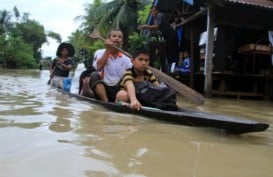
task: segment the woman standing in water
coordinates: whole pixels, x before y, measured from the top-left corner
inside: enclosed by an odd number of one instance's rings
[[[65,78],[69,76],[69,73],[73,66],[73,63],[71,59],[69,58],[73,56],[75,52],[74,48],[71,44],[67,43],[61,43],[58,48],[56,53],[57,57],[57,58],[53,60],[52,64],[50,66],[50,77],[49,84],[51,84],[51,86],[63,89],[63,82]]]

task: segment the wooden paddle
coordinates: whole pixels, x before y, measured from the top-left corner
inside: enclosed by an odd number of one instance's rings
[[[52,75],[51,73],[50,78],[47,83],[47,85],[50,85],[51,83],[52,77],[53,79],[53,73]]]
[[[51,83],[52,78],[53,80],[53,74],[56,68],[56,65],[53,69],[52,74],[50,74],[50,78],[47,83],[49,86]],[[58,59],[57,58],[57,60],[58,60]]]
[[[89,37],[95,39],[100,39],[104,41],[107,40],[101,36],[100,32],[96,29],[94,29],[92,33],[89,34]],[[132,58],[132,55],[131,55],[127,52],[117,46],[113,45],[113,47],[117,49],[126,55],[127,57]]]
[[[147,67],[152,70],[155,75],[162,81],[164,82],[172,88],[178,93],[191,101],[196,104],[201,105],[204,103],[204,97],[199,93],[189,87],[185,85],[168,75],[162,72],[157,69],[150,66]],[[100,32],[96,29],[95,28],[91,34],[89,34],[90,39],[91,38],[96,39],[100,39],[104,41],[106,40],[101,36]],[[130,58],[132,58],[132,55],[131,55],[122,49],[117,46],[113,45],[113,47],[114,47],[123,53]]]

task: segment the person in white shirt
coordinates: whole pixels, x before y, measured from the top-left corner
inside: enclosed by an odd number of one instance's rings
[[[89,80],[89,86],[94,93],[97,98],[104,101],[108,101],[115,102],[116,93],[120,90],[119,82],[125,70],[132,67],[131,59],[123,54],[117,49],[113,46],[121,47],[123,42],[123,34],[121,30],[117,29],[112,29],[108,35],[108,37],[105,41],[105,49],[100,49],[95,52],[94,56],[93,67],[98,71],[92,73]]]

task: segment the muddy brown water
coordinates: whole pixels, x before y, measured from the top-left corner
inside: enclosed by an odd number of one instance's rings
[[[46,85],[48,78],[48,71],[4,70],[0,70],[0,177],[115,177],[254,177],[273,177],[273,171],[273,103],[264,101],[225,99],[206,99],[204,106],[197,106],[179,97],[178,105],[195,110],[249,118],[253,120],[262,121],[271,125],[266,131],[239,135],[228,135],[207,129],[170,124],[135,115],[122,114],[110,111],[100,106],[73,98],[58,92]],[[77,81],[73,80],[72,92],[77,92]]]

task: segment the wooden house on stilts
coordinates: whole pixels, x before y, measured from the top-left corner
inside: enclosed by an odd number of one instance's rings
[[[191,66],[189,74],[181,76],[180,80],[196,90],[202,93],[207,97],[217,96],[224,96],[242,98],[242,97],[260,99],[273,99],[273,50],[272,46],[273,40],[273,0],[155,0],[153,3],[157,5],[160,11],[164,13],[169,19],[171,24],[174,15],[179,16],[181,21],[177,26],[182,26],[183,32],[181,39],[181,50],[189,50],[191,59]]]

